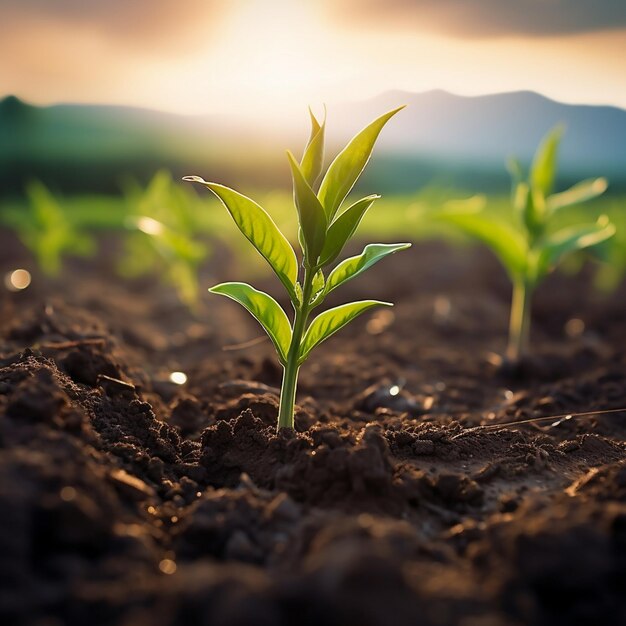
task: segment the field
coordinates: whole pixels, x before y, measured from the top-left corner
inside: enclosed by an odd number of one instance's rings
[[[370,296],[397,303],[356,321],[322,346],[302,368],[294,431],[275,433],[281,372],[271,345],[245,311],[205,290],[219,280],[249,279],[287,304],[218,203],[201,193],[188,195],[196,239],[207,253],[197,268],[199,298],[191,308],[181,303],[173,284],[159,279],[167,265],[153,256],[145,273],[127,271],[148,249],[127,244],[139,235],[127,226],[138,196],[55,196],[67,223],[95,243],[88,258],[65,257],[57,276],[46,276],[18,237],[34,222],[33,204],[23,199],[3,202],[0,265],[4,269],[27,268],[33,280],[27,289],[2,292],[2,360],[0,364],[0,533],[3,582],[0,613],[7,624],[123,626],[282,624],[506,625],[617,624],[625,622],[626,410],[601,414],[625,406],[626,284],[622,281],[626,199],[618,195],[600,198],[567,216],[572,223],[606,214],[619,226],[615,260],[609,267],[589,257],[575,257],[539,287],[533,308],[532,353],[514,367],[504,361],[510,292],[505,273],[492,254],[436,222],[436,214],[446,202],[469,195],[433,187],[414,195],[383,198],[362,224],[347,253],[357,253],[366,241],[408,239],[415,245],[353,282],[331,304]],[[291,193],[251,191],[293,239],[296,233]],[[494,220],[512,220],[506,195],[486,197],[486,209]]]
[[[0,1],[0,626],[626,626],[626,1],[246,0]]]

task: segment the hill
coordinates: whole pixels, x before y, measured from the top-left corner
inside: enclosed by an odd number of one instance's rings
[[[170,167],[176,174],[203,173],[228,183],[252,186],[284,185],[289,181],[284,161],[284,147],[298,148],[306,133],[293,131],[295,120],[289,120],[283,129],[244,125],[238,120],[226,117],[190,117],[125,107],[68,104],[36,108],[11,95],[0,102],[0,194],[19,193],[28,179],[37,177],[64,191],[114,191],[126,175],[147,179],[157,168]],[[439,90],[422,93],[388,92],[368,101],[334,106],[329,109],[329,142],[333,147],[384,111],[403,103],[410,105],[384,131],[369,177],[383,191],[412,189],[436,181],[472,189],[504,189],[508,183],[503,160],[512,153],[528,163],[541,136],[556,123],[564,123],[567,129],[562,146],[562,181],[582,176],[608,175],[616,188],[626,188],[626,111],[614,107],[561,104],[533,92],[517,92],[465,98]]]

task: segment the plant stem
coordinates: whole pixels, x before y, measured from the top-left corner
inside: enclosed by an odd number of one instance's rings
[[[513,282],[513,289],[509,333],[509,340],[506,355],[509,360],[516,362],[527,353],[529,341],[530,323],[530,309],[532,294],[532,287],[525,279],[519,279]]]
[[[302,303],[301,308],[296,308],[291,342],[286,363],[284,367],[280,398],[278,421],[278,429],[294,429],[294,409],[299,369],[299,353],[301,341],[306,328],[306,324],[310,311],[310,306],[309,302],[311,298],[313,273],[305,268]]]

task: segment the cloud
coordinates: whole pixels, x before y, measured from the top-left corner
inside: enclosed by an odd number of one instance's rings
[[[31,27],[40,33],[46,29],[57,32],[62,28],[70,39],[73,32],[86,31],[108,42],[134,48],[146,48],[147,53],[165,51],[170,52],[174,49],[187,49],[208,36],[213,30],[213,23],[222,16],[227,4],[226,0],[0,0],[0,36],[5,35],[28,37]]]
[[[329,0],[329,10],[346,23],[348,17],[354,22],[369,23],[377,27],[385,23],[399,29],[436,32],[462,37],[492,37],[518,35],[535,37],[570,34],[626,28],[626,0]]]

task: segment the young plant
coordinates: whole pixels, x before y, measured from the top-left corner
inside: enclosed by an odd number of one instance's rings
[[[603,215],[594,223],[576,225],[555,230],[550,228],[554,215],[572,206],[591,199],[603,193],[608,185],[604,178],[585,180],[560,193],[553,193],[557,167],[557,153],[563,128],[557,126],[544,137],[536,153],[527,178],[523,176],[522,168],[516,160],[511,160],[509,167],[512,177],[512,200],[515,216],[510,222],[495,220],[484,212],[464,209],[444,209],[437,217],[489,246],[505,268],[513,285],[508,344],[506,355],[510,361],[516,362],[528,352],[531,302],[534,291],[543,278],[569,253],[594,246],[613,236],[616,227]]]
[[[606,293],[614,291],[626,277],[626,206],[620,206],[621,201],[615,201],[615,206],[607,206],[611,211],[611,219],[616,227],[616,236],[594,248],[591,256],[600,263],[595,278],[594,283],[597,288]]]
[[[192,310],[197,306],[199,294],[198,267],[208,254],[208,248],[194,237],[198,229],[194,200],[186,189],[175,183],[168,171],[158,171],[145,188],[130,186],[126,190],[125,199],[131,213],[125,223],[133,232],[126,242],[126,253],[119,270],[125,276],[136,276],[152,271],[160,266],[164,269],[164,277],[175,289],[180,301]]]
[[[244,283],[236,282],[224,283],[211,288],[211,292],[226,296],[242,304],[261,324],[273,343],[283,370],[278,420],[278,429],[293,429],[296,392],[299,369],[315,347],[361,314],[375,306],[393,306],[389,303],[373,300],[358,301],[331,308],[309,321],[312,311],[321,305],[330,293],[390,254],[409,247],[409,243],[367,245],[361,254],[344,260],[327,274],[327,268],[336,261],[345,245],[353,235],[365,214],[379,196],[370,195],[344,207],[346,198],[367,164],[380,130],[401,107],[381,116],[355,136],[330,164],[318,187],[317,182],[323,171],[325,132],[325,120],[321,125],[311,112],[311,133],[300,163],[287,151],[293,182],[293,196],[299,224],[299,240],[302,251],[301,269],[293,248],[266,211],[251,199],[225,186],[206,181],[196,176],[185,177],[186,180],[202,184],[212,191],[224,205],[240,230],[269,264],[285,288],[294,309],[293,323],[289,321],[287,314],[271,296]]]
[[[80,256],[88,256],[94,253],[96,248],[94,240],[88,235],[79,231],[67,214],[63,207],[44,184],[39,181],[33,181],[26,187],[26,193],[30,206],[28,218],[16,224],[15,228],[21,240],[34,256],[41,271],[48,276],[57,276],[62,269],[63,259],[65,255]]]

